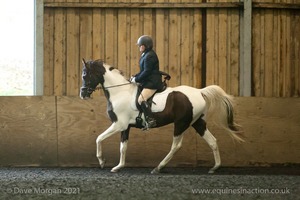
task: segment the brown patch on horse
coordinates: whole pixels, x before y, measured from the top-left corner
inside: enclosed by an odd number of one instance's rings
[[[201,137],[204,135],[206,128],[206,123],[204,119],[203,120],[204,114],[203,114],[193,123],[192,127],[193,125],[193,127]]]
[[[166,105],[165,109],[161,112],[152,113],[157,122],[157,127],[163,126],[174,122],[175,126],[174,135],[175,136],[181,135],[190,125],[193,119],[193,107],[191,103],[186,95],[182,93],[177,91],[172,91],[168,96],[166,101]]]
[[[104,66],[103,67],[104,63],[102,60],[98,60],[94,61],[91,61],[87,62],[87,65],[90,70],[91,70],[90,74],[92,75],[92,81],[97,82],[99,81],[102,86],[104,94],[107,99],[107,113],[111,121],[114,122],[118,121],[118,118],[114,111],[112,104],[110,100],[110,94],[108,90],[105,90],[104,86],[103,88],[104,81],[104,77],[103,77],[106,72],[106,70]],[[115,69],[111,67],[110,66],[109,70]]]

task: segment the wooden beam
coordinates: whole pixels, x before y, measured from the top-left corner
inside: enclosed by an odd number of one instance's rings
[[[43,95],[43,88],[44,82],[43,78],[44,50],[44,40],[43,36],[44,32],[43,24],[44,20],[44,11],[43,0],[38,0],[36,1],[35,2],[35,22],[34,26],[35,30],[35,39],[34,58],[35,56],[34,63],[34,94],[37,95]]]
[[[266,9],[264,8],[277,9],[300,9],[300,3],[259,3],[255,2],[257,3],[253,3],[253,8],[261,8]]]
[[[138,8],[145,8],[149,9],[154,8],[180,8],[184,9],[191,8],[238,8],[242,7],[243,3],[237,3],[239,2],[233,3],[226,2],[220,3],[129,3],[125,2],[115,3],[110,3],[88,2],[87,3],[81,2],[45,2],[44,5],[46,7],[51,8],[127,8],[131,9]]]
[[[251,56],[252,58],[251,49],[252,48],[251,43],[252,21],[252,0],[245,0],[244,3],[244,11],[242,16],[241,17],[241,27],[240,25],[241,30],[240,45],[241,45],[240,52],[241,57],[240,60],[240,96],[251,96]]]
[[[129,3],[125,2],[115,3],[111,3],[89,2],[50,2],[44,1],[44,7],[63,8],[240,8],[243,6],[243,2],[218,2],[198,3]],[[253,8],[260,8],[281,9],[300,9],[300,3],[265,3],[253,2]]]

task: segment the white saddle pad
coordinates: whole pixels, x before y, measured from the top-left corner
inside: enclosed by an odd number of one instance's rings
[[[152,112],[159,112],[163,111],[166,105],[166,101],[169,93],[170,93],[175,90],[172,89],[174,88],[167,88],[166,90],[160,93],[156,93],[153,98],[152,101],[153,101],[152,106]],[[132,103],[132,105],[131,105],[134,110],[137,110],[135,103],[135,97],[132,99],[134,99]],[[135,94],[134,96],[136,96]]]
[[[166,101],[169,94],[169,93],[173,92],[173,89],[171,88],[167,88],[166,90],[160,93],[155,94],[155,96],[153,98],[152,108],[152,112],[160,112],[164,110],[166,105]]]

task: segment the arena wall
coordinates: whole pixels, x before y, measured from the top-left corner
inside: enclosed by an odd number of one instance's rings
[[[98,135],[111,125],[106,115],[106,101],[104,97],[95,95],[92,100],[82,100],[78,97],[64,96],[7,97],[0,97],[0,108],[1,112],[0,123],[0,166],[63,166],[74,167],[80,166],[93,167],[98,166],[96,155],[96,139]],[[227,133],[209,121],[209,128],[218,140],[223,166],[266,166],[300,164],[300,148],[299,144],[300,120],[300,98],[274,98],[252,97],[237,97],[235,111],[236,120],[243,127],[246,143],[240,143],[234,142]],[[157,165],[170,150],[172,138],[173,124],[165,127],[155,129],[145,132],[138,129],[132,129],[130,136],[127,154],[127,166],[136,167],[151,167]],[[176,155],[168,166],[213,166],[213,153],[203,139],[191,128],[186,131],[182,149]],[[103,142],[103,152],[107,162],[107,166],[117,165],[119,158],[119,150],[120,134],[116,134]]]
[[[136,43],[137,39],[144,34],[151,35],[154,41],[154,46],[160,61],[160,69],[169,73],[173,78],[169,85],[174,86],[183,84],[201,88],[207,85],[216,84],[222,87],[226,92],[236,96],[279,97],[300,97],[300,91],[300,25],[300,5],[298,0],[244,0],[204,0],[200,1],[188,0],[171,0],[145,1],[138,3],[134,0],[122,1],[100,0],[44,0],[44,82],[43,86],[44,94],[49,96],[76,95],[81,84],[81,59],[102,59],[107,63],[122,70],[127,77],[137,73],[139,69],[138,63],[140,56]]]

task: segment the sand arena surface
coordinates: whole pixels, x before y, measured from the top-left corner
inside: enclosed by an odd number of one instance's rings
[[[150,199],[168,199],[172,200],[179,199],[226,199],[230,200],[235,199],[290,199],[292,200],[299,199],[300,171],[299,167],[291,167],[287,168],[222,168],[213,175],[207,174],[208,168],[165,168],[162,173],[157,175],[150,175],[152,168],[126,168],[117,173],[111,173],[109,168],[102,169],[96,168],[0,168],[0,199],[127,199],[141,199],[145,200]]]

